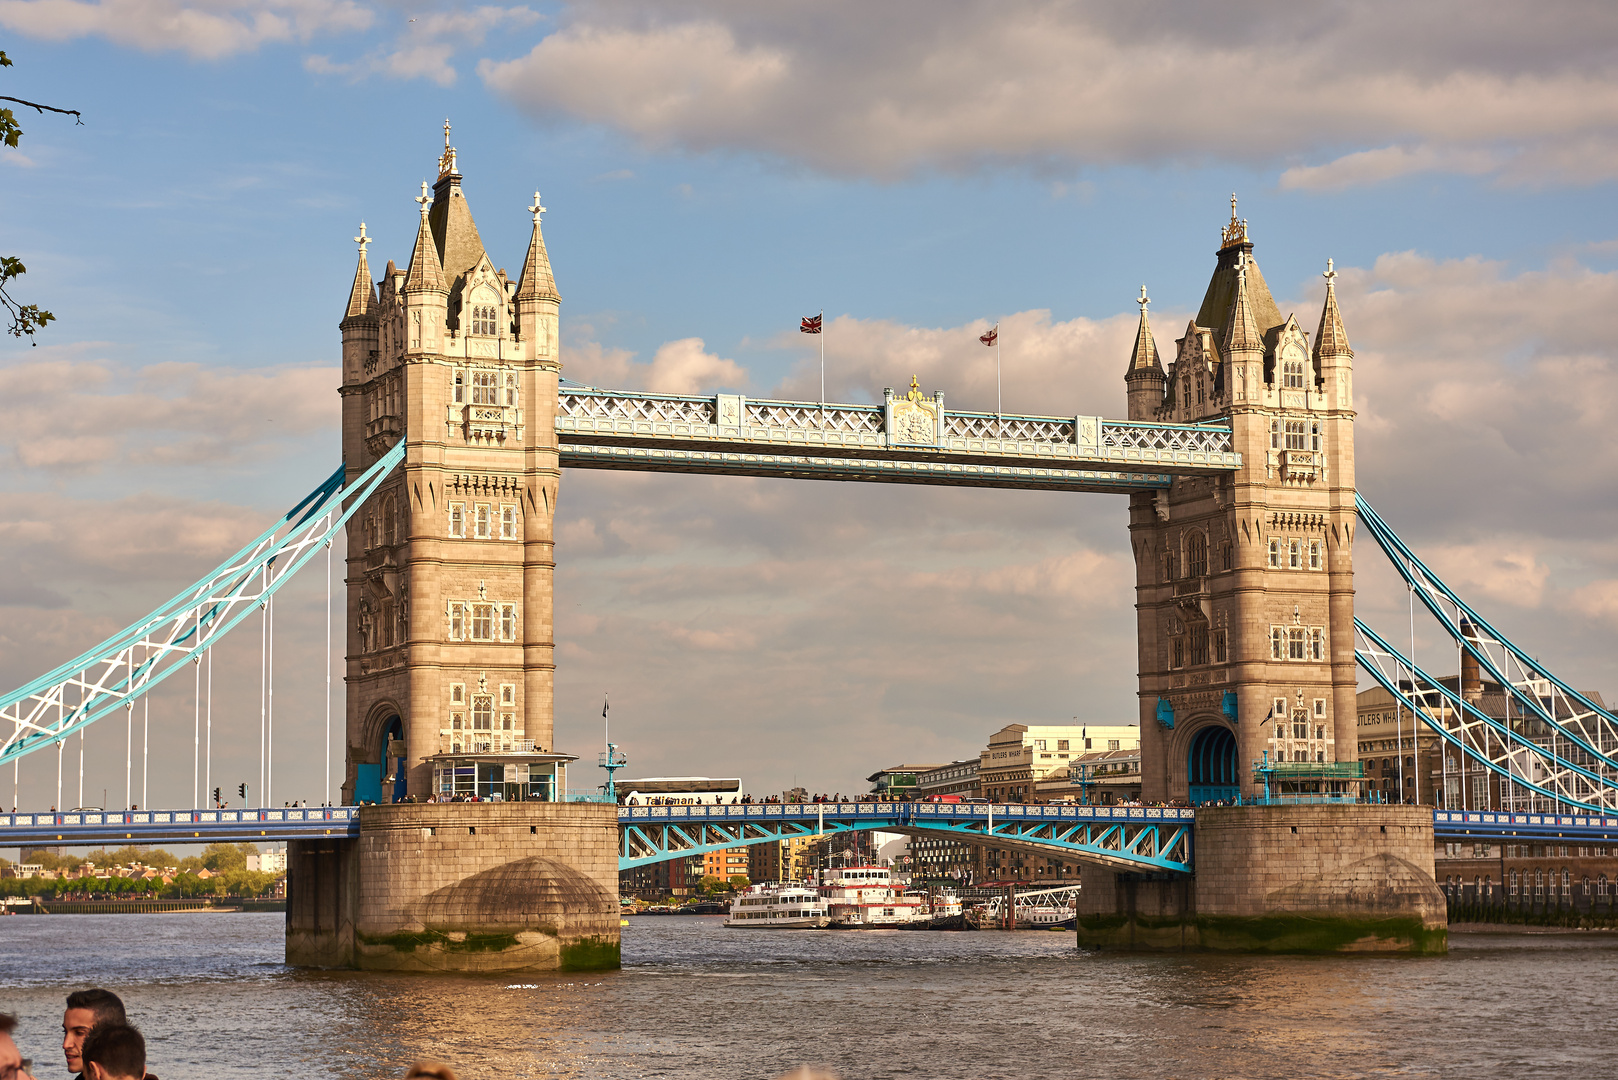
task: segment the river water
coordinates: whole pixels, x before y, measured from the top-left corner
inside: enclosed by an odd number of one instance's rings
[[[0,918],[0,1010],[19,1013],[18,1043],[36,1062],[36,1080],[68,1080],[59,1049],[62,998],[69,989],[100,984],[118,992],[148,1037],[152,1071],[165,1080],[210,1080],[271,1074],[358,1080],[400,1076],[416,1057],[447,1059],[466,1080],[489,1077],[771,1079],[804,1063],[826,1067],[845,1080],[888,1078],[1242,1078],[1611,1075],[1618,1071],[1618,936],[1456,935],[1444,958],[1150,956],[1080,953],[1067,932],[804,932],[725,929],[718,917],[635,917],[623,931],[624,968],[618,972],[521,977],[404,976],[297,971],[282,965],[282,915],[204,914]]]

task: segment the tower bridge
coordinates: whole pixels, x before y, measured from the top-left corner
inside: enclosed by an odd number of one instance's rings
[[[615,963],[618,868],[792,835],[877,828],[1058,852],[1086,865],[1080,936],[1094,944],[1231,947],[1442,949],[1445,900],[1432,879],[1434,831],[1579,830],[1606,835],[1618,816],[1618,718],[1571,690],[1482,619],[1416,558],[1356,493],[1351,352],[1328,259],[1320,316],[1312,335],[1270,295],[1234,201],[1203,302],[1167,354],[1159,352],[1143,288],[1138,329],[1125,369],[1128,417],[960,411],[912,381],[874,405],[655,394],[563,383],[560,303],[536,194],[521,272],[514,281],[492,263],[473,219],[447,126],[437,182],[418,196],[419,221],[409,261],[372,275],[364,226],[341,323],[343,469],[219,568],[107,641],[0,699],[0,764],[63,745],[195,663],[342,532],[346,538],[342,808],[0,814],[0,844],[275,838],[292,840],[288,960],[315,965],[483,970]],[[1180,809],[885,804],[661,808],[567,801],[569,755],[554,742],[554,512],[563,469],[584,468],[1124,494],[1135,570],[1143,797],[1150,803],[1248,803]],[[1363,802],[1355,746],[1357,667],[1366,669],[1413,716],[1489,769],[1573,814],[1472,816]],[[1533,727],[1494,724],[1353,617],[1353,549],[1362,524],[1463,653],[1506,688]],[[426,802],[487,771],[504,786],[508,802]],[[1251,926],[1291,921],[1291,936],[1256,938]]]

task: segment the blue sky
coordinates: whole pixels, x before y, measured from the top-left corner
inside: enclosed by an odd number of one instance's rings
[[[1463,577],[1516,630],[1583,684],[1608,694],[1618,591],[1609,407],[1618,403],[1608,316],[1618,298],[1618,82],[1613,15],[1604,5],[1346,5],[1318,11],[1252,2],[1208,14],[1193,4],[786,4],[759,10],[712,0],[652,5],[620,0],[505,8],[328,0],[0,0],[4,93],[84,111],[85,125],[23,111],[23,145],[0,153],[1,247],[29,265],[14,292],[58,315],[37,344],[0,344],[11,422],[0,427],[5,678],[17,683],[142,612],[314,484],[337,459],[336,331],[362,219],[375,239],[371,265],[408,258],[418,185],[432,170],[449,116],[470,203],[495,264],[517,271],[536,186],[561,295],[569,377],[697,392],[811,393],[815,359],[795,320],[824,307],[832,394],[865,401],[916,373],[961,406],[992,406],[993,371],[974,335],[1002,319],[1007,407],[1046,413],[1123,412],[1122,372],[1140,283],[1149,286],[1159,347],[1168,350],[1200,300],[1233,190],[1281,309],[1315,326],[1324,259],[1336,259],[1360,389],[1360,486],[1405,535]],[[567,478],[558,585],[559,730],[593,743],[590,702],[610,685],[640,772],[741,773],[760,791],[798,779],[842,790],[890,759],[968,757],[999,723],[1133,715],[1122,501],[595,475]],[[1396,603],[1362,559],[1362,611]],[[319,775],[289,761],[288,797],[318,797]]]

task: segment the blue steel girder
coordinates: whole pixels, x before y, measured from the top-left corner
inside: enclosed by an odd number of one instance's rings
[[[1099,807],[914,803],[813,803],[718,806],[620,806],[620,869],[770,841],[851,831],[883,831],[913,835],[945,836],[962,843],[1018,850],[1126,871],[1191,873],[1194,811],[1184,808]]]
[[[1175,475],[1219,475],[1242,467],[1229,424],[1180,425],[1108,420],[1098,416],[1045,416],[948,411],[941,396],[892,398],[879,405],[752,400],[738,394],[698,397],[565,386],[560,389],[555,424],[563,467],[746,475],[850,481],[1115,492],[1167,488]]]

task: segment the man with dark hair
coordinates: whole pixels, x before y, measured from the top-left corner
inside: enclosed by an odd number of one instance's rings
[[[126,1016],[122,1002],[116,995],[104,989],[92,988],[73,992],[67,996],[63,1024],[64,1037],[62,1046],[69,1072],[83,1074],[83,1066],[81,1052],[84,1039],[94,1028],[106,1024],[126,1024]]]
[[[145,1080],[145,1042],[139,1031],[131,1025],[120,1023],[107,1023],[95,1026],[85,1038],[82,1048],[82,1058],[85,1080]]]
[[[0,1080],[33,1080],[23,1069],[23,1059],[12,1037],[17,1021],[14,1015],[0,1013]]]

